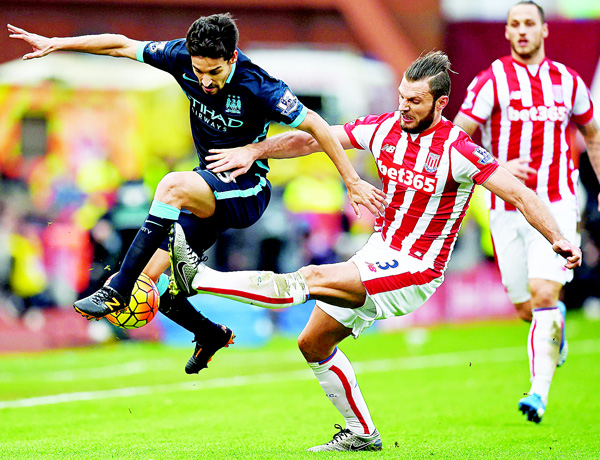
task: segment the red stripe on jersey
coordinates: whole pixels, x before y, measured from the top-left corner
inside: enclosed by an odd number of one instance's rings
[[[352,393],[352,388],[347,378],[341,369],[335,366],[331,366],[330,370],[334,372],[340,380],[344,389],[349,404],[352,410],[358,419],[362,426],[365,434],[370,434],[368,426],[362,414],[359,410],[354,400]]]
[[[561,151],[560,147],[562,128],[562,123],[554,123],[553,136],[553,143],[554,147],[552,157],[552,162],[549,169],[548,186],[548,195],[551,202],[559,201],[561,198],[559,187],[560,172],[560,161]],[[562,79],[560,74],[554,65],[551,66],[550,77],[552,86],[562,86]]]
[[[421,285],[427,284],[435,279],[440,277],[441,273],[439,271],[432,269],[428,269],[421,272],[407,272],[395,275],[362,281],[369,295],[373,295],[396,290],[401,289],[408,286]]]
[[[498,152],[499,150],[499,140],[500,134],[501,120],[502,114],[500,110],[493,110],[490,119],[490,125],[491,143],[490,147],[491,151],[495,158],[499,158]],[[494,76],[494,107],[499,107],[499,101],[497,87],[497,82]],[[496,195],[491,193],[491,209],[495,209],[497,206],[496,201],[500,199]],[[490,69],[491,72],[491,66]]]
[[[523,121],[515,121],[510,124],[510,130],[509,134],[507,155],[506,162],[520,157],[520,151],[521,135],[523,127]],[[507,76],[508,89],[509,93],[507,96],[510,99],[513,92],[520,91],[520,87],[515,67],[512,62],[504,62],[504,69]]]
[[[572,158],[572,153],[571,144],[570,140],[572,135],[571,129],[576,129],[567,126],[565,136],[567,144],[567,181],[570,193],[575,195],[575,183],[574,185],[572,174],[574,170],[579,168],[579,164],[575,165]]]

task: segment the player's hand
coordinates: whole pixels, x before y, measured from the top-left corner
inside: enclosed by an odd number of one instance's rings
[[[208,169],[216,173],[229,171],[231,180],[247,172],[257,158],[256,152],[251,143],[250,145],[228,149],[210,149],[211,155],[207,156],[206,160],[210,162],[207,166]]]
[[[519,158],[512,160],[508,161],[502,164],[503,167],[516,177],[522,182],[525,183],[529,176],[536,174],[536,170],[528,165],[531,161],[531,158]]]
[[[54,50],[51,44],[51,39],[46,37],[31,33],[7,23],[7,30],[8,28],[10,38],[20,39],[32,46],[33,50],[32,52],[24,55],[22,60],[26,60],[45,56]]]
[[[360,180],[349,185],[347,183],[348,195],[352,208],[359,219],[361,216],[359,205],[364,205],[376,218],[383,213],[385,208],[385,194],[371,184],[363,180]]]
[[[556,241],[553,245],[553,250],[567,260],[567,263],[565,264],[565,268],[572,269],[576,267],[581,266],[582,260],[582,253],[580,248],[563,239]]]

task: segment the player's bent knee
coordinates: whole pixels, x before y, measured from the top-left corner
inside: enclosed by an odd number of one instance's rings
[[[183,181],[181,180],[180,173],[176,172],[170,172],[163,177],[157,186],[155,194],[155,198],[160,201],[169,204],[178,204],[181,199],[184,192],[182,185]]]
[[[320,354],[322,354],[318,348],[318,343],[312,338],[309,335],[301,333],[297,341],[299,349],[307,362],[317,362],[323,359]]]
[[[542,289],[532,293],[532,300],[533,308],[547,308],[555,306],[558,300],[558,295],[553,290],[549,289]]]
[[[305,277],[309,286],[321,285],[324,278],[321,267],[314,265],[310,265],[303,267],[299,270]]]
[[[300,350],[303,355],[307,360],[308,361],[307,355],[310,354],[311,345],[311,341],[303,334],[301,334],[298,338],[297,342],[299,350]]]

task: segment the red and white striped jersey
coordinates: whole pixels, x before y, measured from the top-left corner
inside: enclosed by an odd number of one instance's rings
[[[344,128],[354,146],[371,152],[375,159],[386,196],[386,207],[383,215],[377,218],[374,231],[380,231],[385,242],[394,249],[423,261],[430,267],[441,274],[445,269],[470,200],[475,183],[483,184],[499,166],[490,153],[473,143],[463,130],[443,117],[438,124],[419,134],[411,134],[402,130],[399,121],[399,111],[378,116],[370,115],[345,124]]]
[[[593,104],[588,90],[581,78],[577,73],[563,64],[546,59],[539,65],[526,66],[516,61],[508,55],[493,62],[491,66],[476,76],[469,86],[460,113],[482,125],[482,143],[500,162],[520,158],[531,158],[530,166],[538,171],[525,182],[546,203],[568,200],[577,205],[575,192],[578,174],[572,159],[567,129],[570,119],[579,124],[589,123],[593,116]],[[513,206],[507,204],[491,194],[491,209],[514,210]]]

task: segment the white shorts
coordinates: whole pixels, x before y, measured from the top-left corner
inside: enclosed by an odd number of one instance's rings
[[[563,285],[573,279],[573,271],[564,267],[566,260],[561,256],[554,252],[550,243],[536,230],[530,225],[519,211],[492,211],[490,213],[490,225],[495,251],[503,282],[509,297],[513,303],[521,303],[530,300],[529,279],[536,278],[558,282]],[[579,212],[577,208],[558,201],[547,206],[556,220],[564,236],[572,243],[576,245],[580,245],[580,236],[577,230]]]
[[[397,251],[389,247],[381,238],[381,234],[377,232],[372,235],[364,246],[350,259],[358,268],[362,282],[367,292],[366,300],[363,306],[355,309],[338,307],[317,300],[317,305],[325,312],[343,325],[352,329],[352,334],[357,337],[376,320],[405,315],[417,309],[429,298],[442,283],[444,278],[442,274],[432,269],[420,260],[408,255],[402,255]]]

